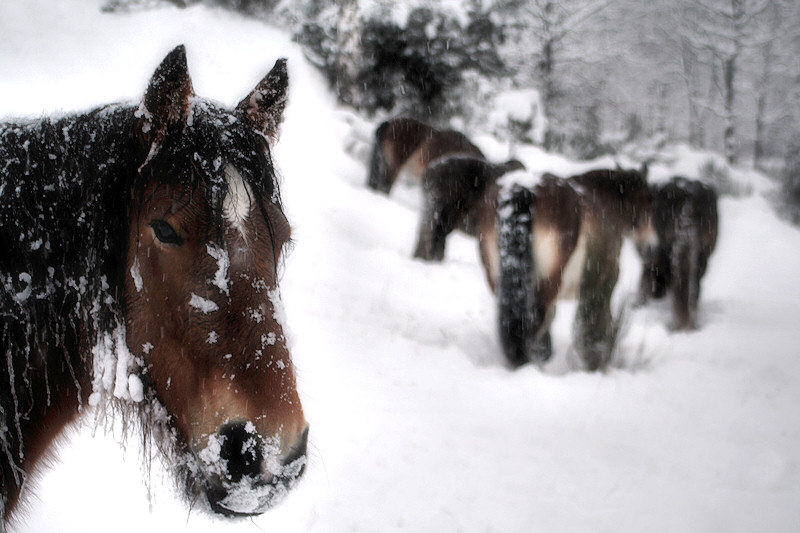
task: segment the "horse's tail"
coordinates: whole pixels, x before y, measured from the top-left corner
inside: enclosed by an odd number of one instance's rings
[[[499,335],[504,352],[510,363],[516,367],[529,362],[529,342],[535,334],[534,327],[534,261],[531,237],[533,217],[533,192],[529,189],[516,185],[510,192],[500,195],[498,209],[498,239],[500,262],[500,270],[497,291],[498,305]]]
[[[373,143],[367,185],[371,189],[388,194],[390,192],[393,182],[386,157],[383,140],[390,122],[383,122],[376,130]]]

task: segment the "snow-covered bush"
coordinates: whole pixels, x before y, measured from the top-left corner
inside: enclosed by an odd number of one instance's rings
[[[486,123],[490,132],[502,139],[522,143],[538,145],[544,141],[544,134],[547,126],[547,122],[541,100],[539,91],[533,88],[514,88],[497,93],[488,103]]]
[[[467,102],[458,97],[466,74],[472,72],[491,78],[504,73],[504,64],[497,50],[503,38],[502,31],[487,14],[475,12],[458,12],[417,5],[403,13],[386,13],[380,9],[365,9],[359,13],[359,48],[356,58],[355,95],[350,103],[358,109],[371,113],[382,111],[392,114],[403,113],[429,119],[443,118],[462,113]],[[341,54],[337,32],[337,13],[335,8],[328,8],[315,20],[304,22],[294,38],[305,47],[309,56],[327,75],[332,84],[342,91],[338,77]]]

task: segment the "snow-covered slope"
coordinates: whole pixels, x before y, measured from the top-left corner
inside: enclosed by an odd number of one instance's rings
[[[291,328],[301,393],[311,429],[311,463],[302,483],[279,507],[256,519],[230,522],[188,510],[157,466],[144,476],[134,438],[123,451],[113,437],[86,424],[71,433],[50,467],[38,477],[20,531],[43,532],[145,531],[482,532],[791,532],[800,529],[800,306],[800,232],[777,219],[761,195],[721,201],[721,236],[703,288],[700,332],[674,335],[666,330],[667,303],[629,311],[622,368],[595,375],[573,370],[568,353],[573,303],[561,303],[554,328],[555,358],[546,368],[506,369],[496,337],[494,305],[478,263],[475,243],[463,236],[452,236],[444,264],[426,264],[412,259],[419,191],[402,183],[389,199],[364,188],[367,144],[373,125],[336,107],[323,82],[285,33],[223,11],[171,8],[120,15],[100,14],[98,0],[29,0],[0,3],[0,117],[80,110],[109,101],[138,98],[157,63],[176,43],[186,43],[196,92],[231,105],[248,92],[280,55],[290,58],[291,98],[276,156],[283,178],[284,203],[294,227],[295,248],[288,259],[282,285]],[[516,153],[530,168],[567,173],[586,167],[527,148]],[[627,247],[616,302],[623,303],[636,287],[639,264]],[[476,132],[475,139],[494,159],[506,159],[505,147]],[[703,161],[683,150],[674,168],[686,173]],[[668,176],[671,168],[655,167],[654,175]]]

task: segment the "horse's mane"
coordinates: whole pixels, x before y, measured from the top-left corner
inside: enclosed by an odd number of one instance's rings
[[[82,115],[24,123],[0,124],[0,471],[2,483],[20,485],[24,482],[22,426],[32,410],[51,408],[51,387],[59,386],[47,380],[52,368],[67,369],[77,393],[75,404],[79,410],[87,398],[102,414],[113,397],[113,386],[103,381],[121,349],[125,353],[123,293],[133,200],[152,185],[182,185],[188,195],[203,190],[211,227],[222,228],[223,202],[229,190],[223,167],[232,163],[252,192],[251,200],[270,224],[265,209],[268,201],[282,208],[266,137],[254,131],[239,117],[199,98],[193,100],[188,123],[171,125],[160,141],[149,146],[135,106],[110,105]],[[144,440],[150,439],[164,413],[146,391],[144,402],[112,401],[113,408],[142,421]],[[135,372],[139,364],[128,352],[130,369]],[[0,501],[0,521],[5,505]],[[120,400],[129,400],[121,390]]]

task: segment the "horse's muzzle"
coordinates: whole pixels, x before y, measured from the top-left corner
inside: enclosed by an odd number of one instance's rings
[[[211,446],[197,455],[204,464],[204,490],[211,509],[215,512],[227,516],[249,516],[261,514],[282,500],[305,470],[308,432],[307,426],[288,453],[281,455],[279,446],[275,439],[264,439],[256,431],[251,422],[234,422],[223,425],[214,441],[218,446]],[[213,458],[217,465],[208,465]]]

